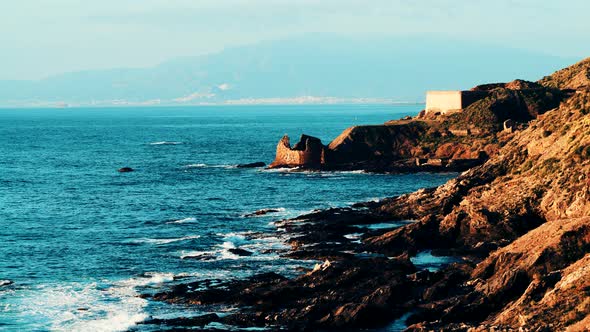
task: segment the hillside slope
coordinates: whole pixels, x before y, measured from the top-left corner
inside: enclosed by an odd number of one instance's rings
[[[545,86],[562,89],[573,89],[590,88],[590,59],[587,58],[571,66],[558,71],[555,73],[540,80],[539,83]]]
[[[398,253],[407,250],[448,249],[458,252],[475,253],[485,258],[462,283],[453,285],[455,298],[424,304],[425,313],[413,320],[422,322],[412,329],[433,328],[455,329],[458,322],[482,328],[496,327],[540,329],[549,326],[551,330],[577,329],[579,324],[586,326],[590,312],[587,262],[590,257],[590,156],[590,92],[582,89],[560,105],[537,120],[532,121],[528,128],[519,133],[486,163],[465,173],[441,187],[395,198],[378,205],[377,209],[397,219],[421,219],[418,223],[366,240],[367,247],[381,252]],[[587,65],[571,69],[585,72]]]
[[[289,152],[289,147],[279,142],[275,159],[270,168],[289,167],[334,170],[358,169],[373,172],[462,171],[483,163],[486,159],[495,155],[501,147],[513,137],[515,132],[527,127],[531,120],[558,106],[560,102],[573,93],[555,88],[545,87],[537,83],[521,80],[516,80],[508,83],[496,83],[477,86],[471,89],[481,91],[481,98],[460,112],[448,115],[427,113],[423,111],[416,117],[389,121],[381,125],[354,126],[345,130],[323,149],[316,149],[318,156],[314,158],[323,162],[312,164],[296,162],[286,156],[296,151]],[[510,128],[506,128],[506,122],[511,123]]]

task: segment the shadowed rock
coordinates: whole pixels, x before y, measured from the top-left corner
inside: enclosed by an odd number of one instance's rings
[[[277,209],[260,209],[262,210],[258,210],[252,213],[247,213],[249,214],[244,215],[244,217],[251,217],[262,216],[270,213],[274,213],[281,212]]]
[[[244,249],[238,248],[232,248],[227,250],[234,255],[241,256],[249,256],[253,255],[253,253]]]
[[[255,162],[253,163],[239,164],[235,167],[240,168],[257,168],[264,167],[267,165],[263,162]]]

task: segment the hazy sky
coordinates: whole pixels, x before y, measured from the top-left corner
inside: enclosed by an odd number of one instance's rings
[[[396,35],[423,34],[481,41],[542,52],[555,55],[581,57],[590,56],[590,0],[482,0],[276,0],[1,0],[0,5],[0,79],[38,79],[52,74],[76,70],[125,67],[150,66],[175,57],[215,52],[226,47],[270,39],[278,39],[309,32],[333,32],[346,35]]]

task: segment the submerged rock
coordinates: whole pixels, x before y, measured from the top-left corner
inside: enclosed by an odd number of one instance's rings
[[[217,258],[218,257],[214,254],[216,253],[202,252],[204,253],[199,253],[187,255],[182,256],[182,259],[186,259],[197,260],[207,261],[216,260]]]
[[[276,213],[281,211],[277,209],[268,208],[270,209],[264,209],[258,210],[252,213],[247,213],[249,214],[244,215],[244,217],[251,217],[262,216],[271,213]]]
[[[254,163],[239,164],[235,167],[240,168],[256,168],[265,167],[266,165],[266,163],[262,162],[252,162]]]
[[[244,249],[238,248],[232,248],[227,250],[234,255],[241,256],[249,256],[253,255],[253,253]]]
[[[133,168],[129,167],[123,167],[119,169],[118,168],[118,172],[123,173],[129,172],[133,172],[134,170]]]
[[[154,318],[146,320],[139,324],[146,325],[159,325],[177,327],[202,327],[211,323],[219,321],[220,317],[214,313],[199,316],[191,317],[183,317],[167,319],[160,319]]]
[[[0,287],[11,285],[14,283],[12,280],[0,280]]]

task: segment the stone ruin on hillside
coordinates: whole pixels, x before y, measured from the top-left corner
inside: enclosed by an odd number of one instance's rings
[[[269,167],[291,167],[295,166],[314,167],[318,167],[324,164],[325,148],[320,139],[306,135],[302,135],[299,142],[295,146],[291,147],[289,135],[285,135],[279,142],[277,146],[276,158],[274,162],[269,165]]]
[[[425,110],[427,114],[433,114],[437,113],[444,114],[448,114],[460,111],[475,102],[486,97],[488,95],[488,91],[428,91],[426,97],[426,106]]]

